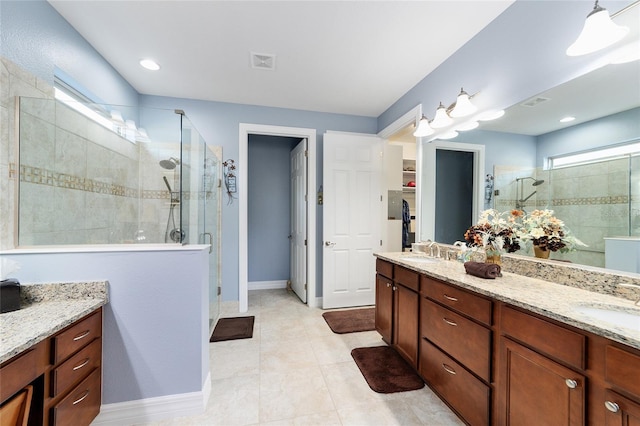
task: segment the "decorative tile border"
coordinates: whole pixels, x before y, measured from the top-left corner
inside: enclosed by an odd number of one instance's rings
[[[590,197],[555,199],[551,199],[551,206],[591,205],[603,205],[628,204],[630,200],[629,196],[625,195],[623,196],[612,196]],[[501,199],[496,201],[496,206],[508,208],[514,208],[516,201],[515,199]],[[545,207],[547,203],[543,203],[541,199],[537,201],[529,201],[524,203],[524,207]]]
[[[134,198],[139,198],[151,200],[170,200],[170,194],[165,190],[141,190],[124,186],[58,172],[36,167],[25,165],[20,165],[20,181],[29,183],[77,190],[121,197]],[[183,200],[207,199],[211,199],[213,194],[209,191],[205,193],[199,192],[185,191],[182,195]]]

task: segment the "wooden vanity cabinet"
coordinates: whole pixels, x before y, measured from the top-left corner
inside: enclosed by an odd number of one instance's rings
[[[582,334],[512,308],[507,306],[502,306],[500,318],[500,343],[501,353],[498,392],[501,399],[497,416],[497,423],[507,425],[585,425],[586,399],[586,378],[584,372],[586,361],[586,337]]]
[[[379,274],[376,277],[376,296],[375,319],[375,329],[381,334],[382,338],[387,344],[391,345],[393,336],[393,283],[392,279]]]
[[[396,265],[394,268],[394,301],[393,324],[393,346],[416,370],[418,367],[418,344],[419,310],[420,298],[418,293],[419,287],[419,274],[410,270]]]
[[[420,289],[420,352],[419,371],[424,380],[470,425],[485,425],[490,424],[491,390],[492,332],[490,328],[492,311],[492,302],[487,299],[425,276],[421,276]]]
[[[418,365],[418,345],[419,297],[418,293],[419,283],[419,277],[418,273],[383,260],[376,259],[376,301],[375,324],[376,330],[381,334],[384,341],[391,346],[409,362],[416,370]]]
[[[603,403],[600,408],[604,407],[605,413],[605,426],[640,426],[640,368],[640,355],[618,347],[608,344],[605,349],[605,356],[604,377],[607,385],[604,395],[604,402],[600,401],[595,402],[597,408],[597,402]]]
[[[102,307],[72,324],[54,335],[38,343],[0,366],[0,403],[8,400],[26,386],[32,384],[34,389],[29,418],[29,425],[89,425],[100,411],[101,399],[102,326]]]

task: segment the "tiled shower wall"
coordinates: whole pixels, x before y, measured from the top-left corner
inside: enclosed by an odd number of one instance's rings
[[[15,106],[16,96],[24,96],[36,98],[53,99],[53,89],[50,84],[26,72],[19,67],[4,58],[0,57],[0,192],[0,250],[11,249],[15,247],[17,236],[17,223],[15,215],[15,208],[17,201],[17,181],[19,174],[17,166],[17,148]]]
[[[10,179],[1,179],[2,249],[12,249],[16,243],[14,236],[19,226],[20,246],[69,244],[163,243],[169,208],[169,194],[162,179],[164,174],[175,189],[179,188],[179,172],[163,170],[158,164],[160,159],[179,156],[180,141],[160,143],[132,143],[53,99],[53,89],[45,82],[35,79],[9,61],[2,59],[2,154],[0,163],[3,175]],[[16,96],[20,96],[19,133],[21,141],[20,166],[17,159],[18,139],[15,129]],[[19,225],[14,218],[17,199],[21,208]],[[20,197],[16,196],[16,181],[20,178]],[[179,208],[175,207],[176,225],[179,220]]]
[[[502,192],[495,199],[495,208],[501,211],[515,208],[516,200],[516,178],[528,176],[546,180],[543,184],[533,188],[528,181],[524,186],[529,190],[538,192],[524,205],[527,211],[546,208],[554,210],[556,217],[564,221],[573,234],[589,246],[580,248],[576,252],[564,254],[554,253],[550,256],[554,259],[568,260],[580,264],[605,267],[604,237],[629,236],[640,236],[640,204],[638,204],[640,187],[640,160],[636,157],[629,157],[590,164],[545,171],[540,169],[530,170],[512,170],[507,167],[498,167],[494,168],[496,187]],[[524,191],[526,196],[530,192]]]

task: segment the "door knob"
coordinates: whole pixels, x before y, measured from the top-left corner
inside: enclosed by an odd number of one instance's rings
[[[335,242],[325,241],[325,246],[330,247],[336,246],[335,245],[336,243]]]
[[[575,389],[576,388],[578,384],[576,380],[570,379],[566,379],[565,382],[568,388],[573,389]]]

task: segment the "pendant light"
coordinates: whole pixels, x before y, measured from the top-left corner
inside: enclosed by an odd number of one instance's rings
[[[468,93],[461,88],[461,91],[457,98],[455,105],[453,109],[450,113],[450,117],[464,117],[472,114],[477,111],[477,107],[471,103]]]
[[[594,8],[587,17],[582,31],[575,42],[565,51],[568,56],[579,56],[598,51],[611,45],[623,38],[629,32],[629,28],[625,27],[619,26],[612,21],[606,9],[599,6],[596,0]]]
[[[453,121],[447,113],[446,107],[440,101],[440,104],[436,111],[435,117],[431,123],[431,127],[435,129],[442,128],[450,125]]]
[[[423,137],[428,136],[434,133],[434,131],[429,124],[429,121],[425,115],[423,114],[421,119],[420,120],[416,129],[413,134],[414,137]]]

